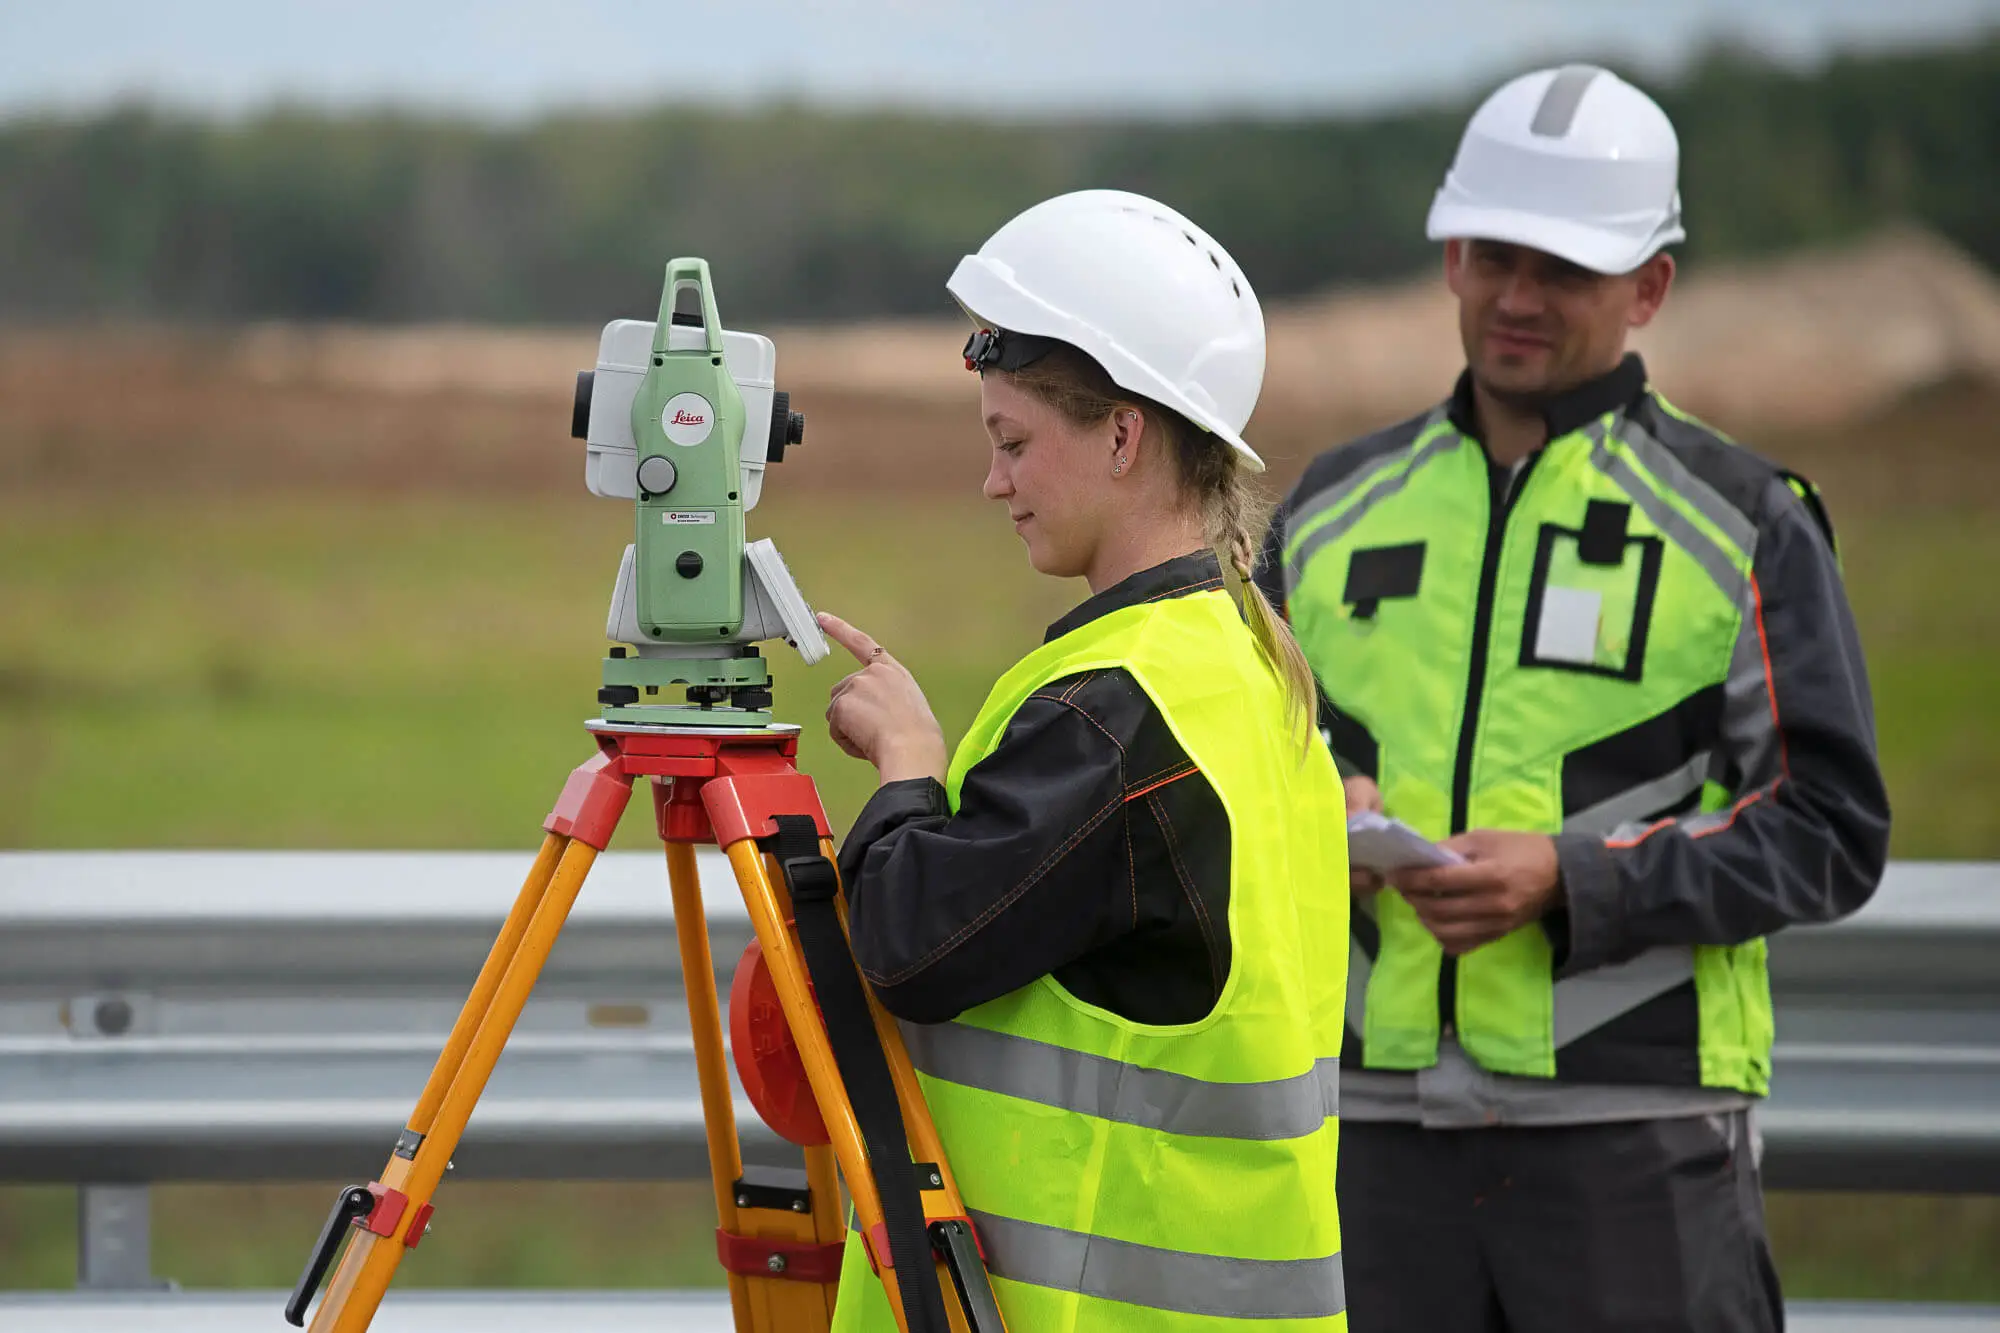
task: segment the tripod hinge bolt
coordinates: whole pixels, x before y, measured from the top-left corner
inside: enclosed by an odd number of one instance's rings
[[[775,1274],[784,1272],[788,1265],[785,1256],[778,1254],[771,1254],[768,1259],[766,1265],[769,1271]]]
[[[793,1201],[791,1206],[793,1211],[799,1213],[803,1213],[807,1211],[808,1205],[807,1201],[803,1199],[798,1199]]]

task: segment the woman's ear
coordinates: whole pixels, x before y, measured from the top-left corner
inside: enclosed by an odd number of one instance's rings
[[[1136,463],[1145,426],[1145,416],[1139,409],[1127,406],[1115,409],[1112,417],[1113,469],[1114,475],[1122,475]]]

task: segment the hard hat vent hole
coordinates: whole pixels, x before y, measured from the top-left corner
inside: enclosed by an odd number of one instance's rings
[[[1184,231],[1182,234],[1189,244],[1198,248],[1198,243],[1192,235]]]
[[[1232,290],[1240,300],[1242,294],[1239,282],[1232,279],[1231,284]]]
[[[1220,272],[1220,263],[1218,258],[1214,252],[1211,251],[1207,254],[1211,261],[1212,266]]]

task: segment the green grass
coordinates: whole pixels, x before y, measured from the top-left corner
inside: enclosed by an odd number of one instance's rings
[[[722,1275],[713,1258],[713,1208],[706,1183],[466,1183],[448,1184],[440,1194],[434,1232],[398,1271],[398,1288],[524,1287],[632,1288],[718,1286]],[[1770,1229],[1789,1297],[1796,1299],[1913,1299],[2000,1303],[2000,1198],[1776,1194],[1767,1201]],[[339,1185],[165,1185],[154,1187],[153,1270],[190,1288],[280,1288],[294,1282]],[[68,1186],[0,1187],[0,1288],[66,1288],[75,1284],[76,1191]]]
[[[0,847],[530,847],[565,774],[591,752],[580,722],[592,714],[605,604],[626,533],[618,506],[585,500],[231,499],[182,495],[100,501],[0,498]],[[1988,684],[2000,640],[2000,601],[1981,572],[2000,569],[2000,533],[1988,512],[1862,514],[1842,524],[1848,581],[1871,664],[1883,759],[1896,809],[1895,856],[2000,858],[2000,709]],[[916,672],[950,738],[968,724],[992,679],[1085,591],[1034,576],[995,506],[906,494],[871,505],[851,495],[776,498],[753,517],[753,535],[775,535],[810,601],[866,627]],[[460,1185],[446,1189],[436,1234],[399,1278],[399,1285],[648,1286],[713,1282],[711,1218],[703,1185]],[[2000,1200],[1793,1195],[1772,1198],[1772,1233],[1794,1296],[2000,1300]],[[289,1286],[332,1197],[333,1186],[175,1186],[156,1191],[155,1270],[193,1286]],[[66,1286],[74,1280],[74,1190],[0,1188],[0,1286]],[[843,656],[810,669],[776,645],[780,715],[806,725],[801,758],[843,828],[872,790],[872,771],[833,750],[820,723],[827,690],[849,667]],[[631,817],[617,845],[648,846],[650,821]]]
[[[706,1182],[596,1183],[453,1183],[440,1192],[432,1232],[398,1270],[397,1288],[534,1287],[648,1288],[722,1285],[714,1248],[714,1204]],[[154,1187],[152,1202],[152,1271],[190,1288],[288,1288],[295,1282],[341,1183],[318,1184],[172,1185]],[[68,1186],[0,1188],[0,1288],[63,1288],[75,1285],[76,1191]]]
[[[2000,524],[1990,508],[1869,517],[1846,525],[1842,546],[1845,575],[1868,657],[1882,762],[1892,801],[1892,856],[1910,859],[2000,859],[2000,702],[1993,690],[1995,663],[2000,660],[2000,591],[1993,582],[2000,569]]]
[[[593,751],[580,724],[594,713],[605,606],[627,531],[615,506],[589,503],[239,502],[181,499],[148,505],[0,504],[0,846],[530,847],[566,773]],[[918,674],[948,735],[969,723],[998,669],[1023,653],[1083,590],[1033,576],[999,513],[920,500],[855,515],[845,503],[757,516],[759,531],[775,534],[810,600],[866,628]],[[801,755],[838,825],[850,821],[872,789],[872,771],[827,743],[821,716],[829,687],[854,666],[841,650],[813,669],[772,645],[780,716],[805,724]],[[618,845],[643,846],[650,825],[631,818]]]

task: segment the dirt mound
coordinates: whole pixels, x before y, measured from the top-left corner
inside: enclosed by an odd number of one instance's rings
[[[582,449],[566,437],[575,372],[595,361],[596,330],[439,326],[400,329],[269,325],[215,331],[152,327],[0,331],[0,486],[446,488],[477,491],[578,487]],[[1896,231],[1850,248],[1693,272],[1639,342],[1661,387],[1683,406],[1783,452],[1868,432],[1898,403],[1952,385],[1955,424],[2000,401],[2000,283],[1974,262],[1928,235]],[[956,356],[967,326],[942,319],[769,330],[779,345],[779,379],[808,417],[807,445],[786,461],[779,485],[831,491],[976,488],[985,465],[975,382]],[[1460,366],[1450,298],[1436,279],[1341,293],[1270,309],[1267,385],[1248,434],[1272,462],[1272,482],[1284,486],[1315,453],[1344,438],[1418,411],[1442,395]],[[1958,458],[1988,455],[1983,436],[1950,444]]]
[[[1804,427],[1853,420],[1919,388],[1960,379],[2000,383],[2000,282],[1970,258],[1927,233],[1899,229],[1851,247],[1799,254],[1771,262],[1697,268],[1682,281],[1655,326],[1635,337],[1664,388],[1688,407],[1747,426]],[[1382,289],[1340,292],[1271,308],[1264,407],[1272,417],[1312,416],[1345,424],[1394,420],[1435,400],[1460,366],[1449,294],[1429,278]],[[395,395],[459,391],[503,396],[560,397],[595,354],[594,331],[438,326],[399,330],[260,325],[228,341],[228,364],[252,384],[311,384]],[[971,401],[972,385],[955,355],[966,325],[942,319],[776,330],[782,381],[801,399],[819,392],[907,401]]]

